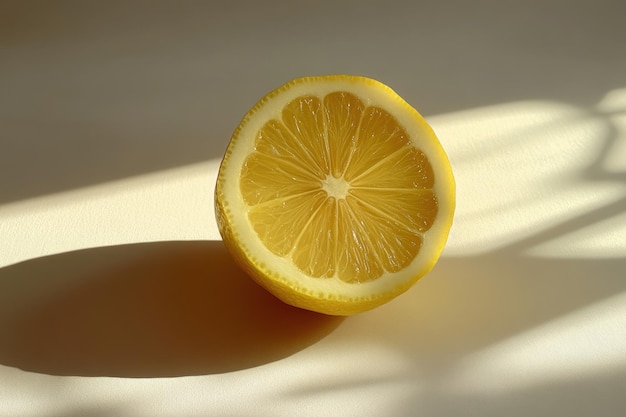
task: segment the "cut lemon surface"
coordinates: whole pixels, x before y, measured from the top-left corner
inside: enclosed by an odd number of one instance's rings
[[[296,79],[267,94],[247,113],[233,134],[220,167],[215,192],[216,218],[225,246],[254,280],[288,304],[331,315],[349,315],[372,309],[403,293],[435,265],[444,247],[452,222],[455,205],[455,184],[449,160],[434,132],[420,114],[388,87],[375,80],[358,76],[332,75]]]

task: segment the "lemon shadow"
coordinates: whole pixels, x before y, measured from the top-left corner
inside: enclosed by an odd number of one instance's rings
[[[40,373],[59,375],[140,377],[165,377],[221,373],[253,367],[281,359],[301,350],[321,339],[341,323],[341,319],[298,309],[284,304],[250,280],[233,262],[220,241],[188,241],[143,243],[87,249],[39,258],[0,269],[0,364]]]

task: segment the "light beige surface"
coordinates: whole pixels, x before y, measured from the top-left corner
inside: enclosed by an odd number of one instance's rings
[[[291,416],[295,415],[424,416],[621,416],[626,406],[626,151],[626,71],[624,7],[620,2],[485,2],[477,9],[464,2],[315,2],[229,2],[218,7],[210,2],[8,2],[0,10],[0,416],[131,416]],[[219,159],[238,120],[265,92],[296,76],[339,72],[364,74],[389,84],[428,118],[450,155],[458,183],[458,209],[450,241],[438,266],[412,290],[380,309],[341,321],[286,307],[251,283],[232,263],[220,242],[213,218],[212,193]]]

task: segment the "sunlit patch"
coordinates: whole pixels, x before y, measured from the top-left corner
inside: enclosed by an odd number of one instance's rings
[[[526,388],[592,377],[605,373],[626,372],[626,339],[624,332],[624,317],[626,317],[626,292],[615,296],[523,333],[517,335],[466,358],[449,378],[449,387],[459,392],[499,394],[510,391],[518,391]],[[476,374],[493,376],[489,378],[481,378],[480,384],[476,383]]]
[[[0,238],[0,267],[35,257],[91,247],[163,240],[220,239],[213,215],[213,189],[220,160],[214,159],[203,162],[62,192],[0,205],[0,237],[12,236],[12,239]]]
[[[453,144],[448,154],[456,171],[462,173],[457,180],[457,211],[446,253],[457,255],[486,252],[516,244],[519,250],[527,251],[538,242],[532,237],[539,233],[553,230],[548,239],[557,239],[566,227],[559,227],[564,222],[572,222],[572,228],[585,228],[593,223],[605,221],[603,207],[626,198],[626,184],[623,173],[616,175],[614,171],[619,168],[614,161],[626,162],[626,149],[622,121],[625,113],[603,110],[585,109],[557,102],[527,101],[465,111],[431,118],[432,124],[443,140]],[[597,232],[567,246],[559,244],[542,247],[543,256],[590,256],[588,250],[599,249]],[[614,237],[626,235],[626,227],[616,219],[612,224],[618,228],[601,246],[616,248],[623,253],[625,245]],[[626,203],[618,203],[625,211]],[[585,215],[587,219],[575,220]]]

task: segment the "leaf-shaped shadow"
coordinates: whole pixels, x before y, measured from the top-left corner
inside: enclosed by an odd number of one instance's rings
[[[0,363],[30,371],[59,375],[148,377],[193,375],[228,372],[260,365],[286,357],[318,341],[340,324],[341,319],[294,308],[279,301],[249,279],[233,262],[220,241],[189,241],[145,243],[87,249],[34,259],[0,269]]]

